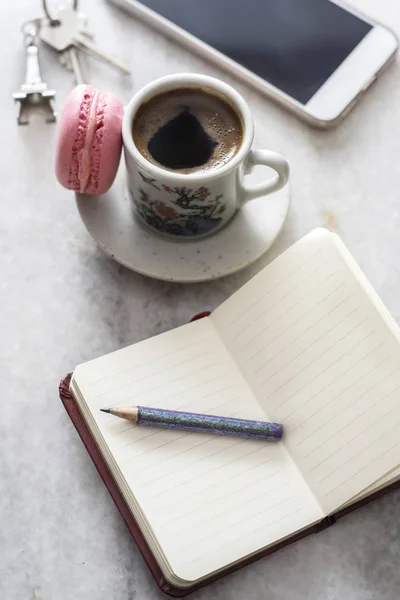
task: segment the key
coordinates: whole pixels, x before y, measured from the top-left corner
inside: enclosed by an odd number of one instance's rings
[[[64,52],[68,52],[68,59],[71,66],[71,69],[74,75],[75,84],[78,85],[85,83],[85,78],[83,72],[80,53],[76,47],[72,46]]]
[[[74,84],[79,85],[85,83],[86,79],[84,74],[85,68],[82,53],[77,50],[74,46],[72,46],[59,54],[59,59],[61,65],[74,74]],[[87,28],[87,17],[81,13],[77,13],[80,19],[81,33],[86,36],[92,41],[93,37],[92,33]]]
[[[39,33],[41,40],[59,52],[62,52],[73,46],[78,50],[86,53],[94,58],[103,62],[125,74],[131,73],[128,68],[117,60],[101,51],[101,49],[89,38],[87,29],[82,30],[81,20],[78,13],[72,8],[61,9],[55,17],[60,23],[58,26],[51,26],[48,21],[43,21]]]
[[[19,91],[14,93],[13,97],[15,101],[20,103],[19,108],[18,124],[22,125],[29,124],[28,108],[36,103],[44,106],[47,114],[46,122],[54,122],[56,119],[56,114],[53,103],[56,94],[54,90],[49,90],[47,85],[41,78],[38,56],[38,48],[36,44],[36,37],[38,29],[40,25],[40,20],[36,20],[24,24],[22,29],[24,37],[24,42],[26,50],[26,72],[25,81],[21,86]]]

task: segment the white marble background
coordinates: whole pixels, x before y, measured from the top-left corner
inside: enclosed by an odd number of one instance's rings
[[[125,102],[142,84],[169,72],[192,70],[220,76],[237,86],[252,106],[256,119],[256,142],[285,154],[292,164],[293,201],[289,219],[277,243],[262,261],[238,275],[208,285],[175,285],[148,280],[115,264],[97,249],[80,222],[72,194],[60,188],[52,174],[56,129],[36,117],[29,127],[18,128],[11,94],[23,79],[24,61],[19,28],[24,18],[40,15],[40,0],[2,0],[0,11],[1,138],[0,191],[0,600],[154,600],[162,597],[56,395],[59,378],[78,363],[186,322],[196,311],[214,308],[250,276],[313,227],[325,224],[340,234],[395,317],[400,323],[400,168],[400,70],[398,64],[389,69],[336,131],[315,131],[199,59],[122,14],[103,0],[82,0],[82,5],[101,44],[131,65],[133,80],[123,81],[110,70],[90,61],[89,81],[119,93]],[[300,600],[398,600],[400,579],[400,493],[394,493],[343,519],[330,530],[308,538],[193,595],[193,599]],[[56,89],[59,109],[73,83],[51,52],[44,48],[41,55],[44,78]],[[358,7],[400,32],[400,3],[396,0],[357,0]]]

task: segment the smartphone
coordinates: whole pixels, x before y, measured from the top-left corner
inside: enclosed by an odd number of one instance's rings
[[[398,46],[397,38],[390,30],[330,0],[201,0],[109,0],[130,13],[255,87],[314,126],[325,128],[335,125],[342,120],[394,56]]]

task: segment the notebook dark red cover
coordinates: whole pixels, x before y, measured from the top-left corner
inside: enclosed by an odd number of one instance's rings
[[[295,535],[288,539],[249,557],[200,583],[184,589],[172,586],[166,580],[139,527],[129,509],[113,478],[113,477],[88,428],[69,389],[69,384],[72,376],[70,372],[61,382],[59,388],[60,397],[68,414],[100,475],[113,499],[151,572],[160,589],[167,594],[174,597],[182,597],[214,581],[278,550],[313,533],[319,532],[335,523],[337,519],[380,496],[400,486],[400,482],[396,482],[360,501],[340,511],[334,515],[328,517],[319,523]],[[210,313],[202,313],[195,316],[192,320],[208,316]]]

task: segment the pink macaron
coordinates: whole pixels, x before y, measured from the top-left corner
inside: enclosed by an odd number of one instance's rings
[[[68,189],[87,194],[103,194],[111,187],[117,172],[121,154],[123,106],[118,98],[111,93],[101,92],[91,85],[79,85],[69,94],[62,112],[59,126],[56,153],[56,176],[61,185]]]

